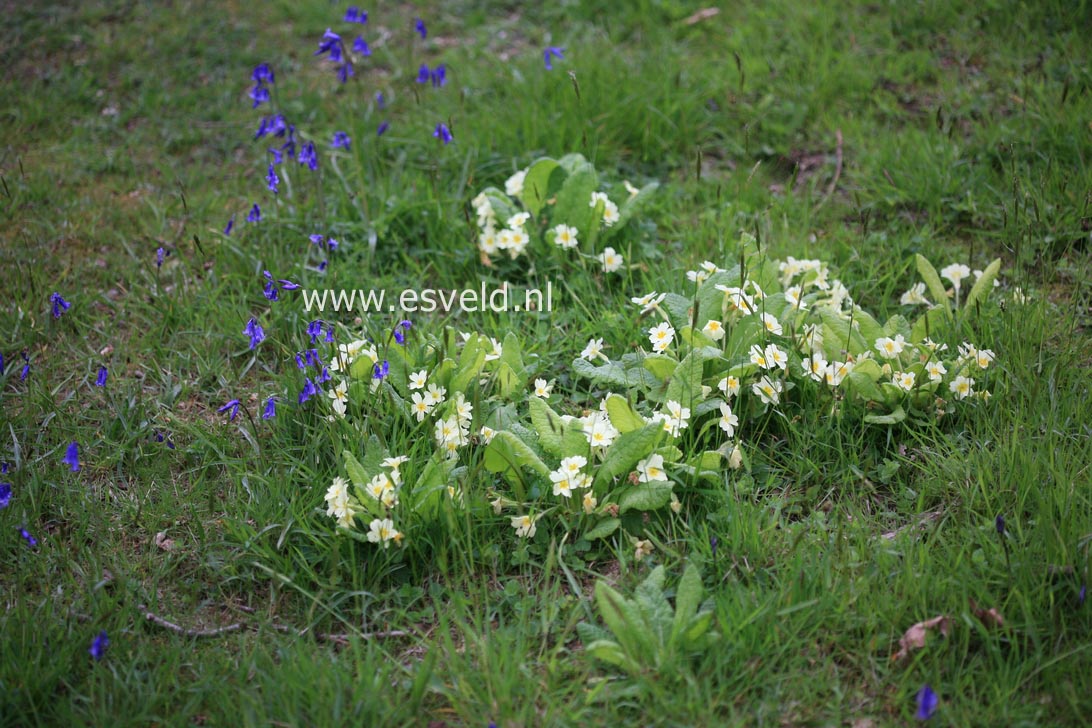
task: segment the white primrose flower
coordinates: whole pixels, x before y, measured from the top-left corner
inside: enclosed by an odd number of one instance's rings
[[[955,290],[959,291],[962,281],[971,275],[971,269],[966,265],[957,263],[947,266],[940,271],[941,276],[951,281]]]
[[[608,273],[615,272],[621,269],[624,263],[623,256],[615,251],[614,247],[606,247],[602,253],[598,257],[603,267],[604,273]]]
[[[926,287],[925,283],[919,282],[901,295],[900,300],[900,305],[930,305],[930,302],[926,299],[924,295]]]
[[[649,330],[649,339],[655,352],[663,352],[669,347],[673,340],[675,332],[674,328],[666,322],[663,322]]]
[[[779,403],[779,396],[783,389],[783,384],[779,381],[772,380],[767,376],[763,376],[760,380],[752,385],[752,390],[764,404],[773,404],[775,405]]]
[[[892,373],[892,380],[894,384],[905,391],[911,391],[915,385],[916,375],[912,372],[902,372],[898,371]]]
[[[519,196],[522,192],[526,174],[526,170],[520,170],[515,173],[506,180],[505,185],[505,193],[512,197]]]
[[[974,393],[973,386],[975,383],[975,379],[960,375],[956,377],[949,385],[949,389],[957,398],[961,400],[966,398]]]
[[[538,517],[534,517],[527,515],[511,517],[511,526],[515,529],[517,537],[524,538],[533,538],[536,532]]]
[[[664,464],[664,459],[662,455],[658,454],[653,454],[648,457],[639,461],[636,467],[639,482],[644,483],[667,480],[667,475],[663,468]]]
[[[732,438],[739,423],[738,416],[733,413],[730,407],[727,403],[721,403],[720,408],[721,416],[718,423],[721,429],[725,431],[727,437]]]
[[[427,378],[427,370],[422,370],[409,374],[409,389],[412,390],[422,389],[426,386]]]
[[[381,543],[384,548],[388,548],[391,541],[400,543],[402,538],[402,534],[396,530],[391,519],[380,519],[376,518],[370,524],[367,536],[368,540],[373,543]]]
[[[719,341],[723,339],[725,335],[725,329],[721,321],[713,319],[710,319],[701,330],[707,336],[714,341]]]
[[[580,354],[580,358],[590,361],[596,358],[604,356],[603,351],[603,339],[590,339],[585,347]]]
[[[548,382],[544,379],[539,378],[534,381],[534,395],[543,398],[548,398],[550,395],[552,390],[553,384]]]
[[[738,395],[740,387],[740,382],[738,378],[732,375],[729,375],[721,379],[717,386],[728,398]]]
[[[896,357],[904,350],[906,342],[904,338],[901,334],[897,334],[894,339],[887,337],[880,337],[875,343],[875,349],[886,359],[890,359]]]
[[[575,249],[578,245],[578,229],[564,224],[559,224],[553,228],[555,245],[565,249]]]

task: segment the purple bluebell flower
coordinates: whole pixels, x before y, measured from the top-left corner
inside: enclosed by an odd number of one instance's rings
[[[322,320],[315,320],[310,322],[309,322],[306,328],[306,333],[310,336],[310,341],[313,345],[321,334],[322,334],[323,322]]]
[[[310,242],[321,247],[325,245],[326,240],[324,235],[318,234],[310,234],[309,237]]]
[[[272,193],[277,194],[279,193],[279,177],[276,172],[274,163],[271,162],[268,168],[268,172],[265,179],[266,179],[267,187]]]
[[[230,409],[230,414],[229,421],[233,421],[237,415],[240,405],[240,399],[232,399],[217,410],[218,414]]]
[[[166,253],[165,249],[162,247],[158,247],[156,253],[156,261],[157,269],[161,267],[165,259]]]
[[[93,640],[89,650],[89,652],[95,661],[101,661],[105,654],[105,652],[110,643],[106,631],[102,630]]]
[[[327,367],[324,366],[316,380],[319,385],[328,381],[332,378]]]
[[[382,363],[375,363],[373,366],[373,379],[378,380],[384,379],[389,374],[389,362],[383,359]]]
[[[9,483],[0,483],[0,509],[6,508],[10,502],[12,490],[12,485]]]
[[[26,542],[29,547],[36,547],[38,544],[38,540],[23,527],[19,527],[20,535]]]
[[[328,58],[334,62],[340,62],[342,59],[342,43],[341,38],[338,34],[334,33],[328,27],[319,43],[319,49],[313,54],[317,56],[329,53]]]
[[[930,719],[937,709],[939,700],[936,694],[929,684],[925,684],[917,694],[916,698],[917,706],[917,711],[915,717],[920,721],[925,721]]]
[[[393,336],[396,342],[401,345],[404,345],[405,341],[405,335],[400,328],[395,328],[393,331]]]
[[[348,78],[354,76],[355,74],[353,67],[350,63],[344,63],[337,68],[336,72],[340,83],[345,84]]]
[[[421,64],[416,80],[417,84],[426,84],[429,82],[431,74],[430,70],[427,64]]]
[[[270,92],[264,85],[259,84],[252,88],[248,95],[253,101],[252,108],[256,108],[262,104],[270,101]]]
[[[419,18],[415,18],[414,24],[414,28],[416,32],[420,35],[422,39],[427,39],[427,29],[423,20]]]
[[[306,364],[310,366],[322,367],[323,363],[316,348],[312,348],[305,351],[305,358]]]
[[[411,321],[407,320],[402,320],[398,325],[402,328],[406,330],[411,329],[413,325]]]
[[[318,390],[314,382],[310,378],[306,378],[305,384],[298,397],[298,403],[302,404],[308,401],[313,396],[317,394]]]
[[[1004,536],[1005,532],[1005,525],[1006,527],[1004,516],[1000,514],[996,516],[995,522],[995,526],[996,530],[999,535]]]
[[[263,117],[260,122],[254,138],[256,140],[268,135],[272,135],[276,137],[283,137],[290,128],[283,114],[277,114],[270,117]]]
[[[278,279],[278,283],[280,283],[283,290],[295,290],[300,288],[299,284],[297,284],[289,280],[282,279]]]
[[[320,272],[325,271],[328,266],[329,260],[324,259],[317,265],[316,269]]]
[[[266,402],[261,417],[263,419],[270,419],[274,418],[276,414],[275,403],[275,396],[270,396]]]
[[[318,166],[318,160],[315,145],[311,142],[307,142],[301,146],[297,159],[298,163],[302,165],[306,164],[310,170],[315,171]]]
[[[72,471],[76,472],[80,470],[79,449],[78,443],[74,441],[67,447],[65,457],[61,460],[64,464],[69,465]]]
[[[438,123],[434,131],[433,136],[439,139],[446,145],[453,141],[453,135],[445,123]]]
[[[161,443],[165,442],[168,448],[174,450],[175,446],[172,440],[167,436],[160,432],[156,432],[155,437],[156,441]]]
[[[715,535],[710,538],[710,543],[712,555],[713,558],[715,558],[718,545],[718,539]]]
[[[564,49],[563,47],[547,47],[543,53],[545,67],[548,71],[553,69],[552,59],[555,58],[561,60],[565,59],[563,55]]]
[[[247,217],[247,221],[250,223],[257,223],[261,221],[261,211],[259,205],[256,203],[254,203]]]
[[[376,104],[378,109],[383,110],[386,108],[386,103],[384,95],[382,92],[378,92],[375,94],[375,98]]]
[[[233,214],[224,228],[223,233],[226,236],[230,236],[235,224],[235,215]]]
[[[99,387],[105,387],[109,373],[107,367],[101,365],[98,371],[96,380],[95,384]]]
[[[446,64],[440,64],[433,69],[430,74],[430,79],[433,87],[441,87],[446,85]]]
[[[389,129],[390,123],[386,121],[380,123],[377,129],[377,137],[381,137]]]
[[[271,68],[267,63],[262,63],[255,67],[252,73],[252,79],[256,84],[270,83],[270,84],[274,83],[274,73]]]
[[[254,318],[251,318],[246,325],[243,332],[250,338],[250,349],[253,350],[265,339],[265,335],[264,331]]]
[[[5,361],[2,353],[0,353],[0,376],[2,376],[4,372],[5,368]],[[4,471],[2,471],[6,473],[6,463],[4,463]]]
[[[361,36],[357,36],[353,43],[352,48],[354,52],[362,56],[367,57],[371,55],[370,49],[366,41]]]
[[[340,244],[337,240],[331,237],[327,239],[327,246],[328,250],[332,252],[337,250]]]
[[[263,295],[267,300],[274,301],[279,301],[279,296],[278,289],[275,285],[273,275],[268,271],[263,271],[263,276],[267,279],[263,287]]]
[[[24,381],[28,378],[30,371],[30,358],[26,351],[22,351],[21,355],[24,361],[24,365],[22,368],[20,376],[20,381]]]
[[[368,15],[366,11],[362,10],[355,6],[349,6],[347,9],[344,22],[353,23],[366,24],[368,19]]]
[[[332,147],[335,148],[339,148],[350,149],[351,140],[348,134],[343,131],[338,131],[333,134]]]
[[[335,331],[334,327],[331,323],[327,328],[326,335],[324,341],[327,343],[335,343]]]
[[[4,475],[8,474],[9,470],[9,465],[6,461],[4,462],[0,462],[0,475]],[[2,357],[0,357],[0,360],[2,360]]]
[[[272,156],[272,160],[271,164],[276,165],[280,165],[283,161],[283,155],[280,149],[274,148],[269,148],[268,151]]]
[[[1078,605],[1083,605],[1086,599],[1087,584],[1082,584],[1078,594]]]
[[[297,352],[295,356],[296,365],[298,369],[305,369],[306,365],[301,352]]]
[[[52,306],[52,314],[55,319],[59,319],[65,311],[66,312],[70,308],[71,304],[64,299],[58,292],[54,292],[49,299]]]

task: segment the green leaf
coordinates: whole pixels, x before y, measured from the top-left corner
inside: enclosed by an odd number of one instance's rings
[[[928,338],[936,339],[938,333],[944,330],[948,319],[948,311],[940,307],[927,310],[915,321],[911,331],[910,342],[919,343]]]
[[[648,656],[650,644],[639,612],[634,604],[624,598],[604,582],[598,581],[595,588],[595,599],[600,614],[608,628],[627,655],[634,658],[643,658]]]
[[[621,433],[625,433],[642,428],[647,424],[644,418],[634,410],[632,406],[625,398],[618,394],[612,393],[606,399],[606,410],[612,425]]]
[[[545,452],[557,458],[562,458],[566,456],[562,445],[565,428],[561,418],[541,397],[531,396],[528,403],[532,425],[538,436],[540,444]]]
[[[668,401],[673,400],[686,407],[690,407],[694,403],[701,399],[703,368],[704,358],[700,349],[695,349],[685,356],[679,363],[668,385],[663,398]]]
[[[654,450],[664,431],[661,423],[652,423],[640,429],[621,434],[607,450],[606,455],[595,476],[595,484],[598,486],[620,475],[629,474],[640,460],[649,456]]]
[[[353,454],[347,450],[343,450],[342,456],[349,479],[356,488],[364,488],[370,479],[363,467]]]
[[[510,431],[502,431],[495,434],[485,451],[484,458],[485,467],[491,472],[500,473],[506,473],[526,467],[543,476],[548,477],[550,470],[532,448]]]
[[[632,663],[621,646],[616,642],[608,640],[600,640],[585,644],[585,652],[593,658],[615,666],[632,673],[638,671],[637,667]]]
[[[653,354],[645,357],[642,361],[642,366],[659,379],[666,379],[672,375],[678,365],[678,361],[671,357],[660,354]]]
[[[999,272],[1001,264],[1001,259],[997,258],[989,264],[967,295],[964,307],[964,310],[971,310],[979,300],[984,300],[992,289],[993,283]]]
[[[670,501],[673,486],[671,482],[665,481],[652,481],[645,483],[640,483],[631,487],[627,487],[618,499],[619,513],[624,513],[630,510],[647,511],[653,511],[663,507]]]
[[[876,381],[863,372],[858,371],[855,367],[843,381],[842,385],[850,391],[854,392],[866,400],[880,402],[884,400],[884,396],[882,391]]]
[[[863,417],[864,422],[871,424],[890,425],[898,424],[907,418],[907,414],[902,406],[898,405],[890,414],[884,415],[867,415]]]
[[[451,382],[451,388],[455,391],[465,391],[468,385],[480,375],[487,353],[487,348],[491,346],[486,338],[473,333],[464,344],[456,369]]]
[[[893,338],[900,333],[906,340],[910,340],[912,334],[910,326],[907,320],[902,315],[896,314],[888,319],[883,328],[885,336]]]
[[[583,535],[583,538],[589,541],[606,538],[617,531],[621,523],[620,519],[616,518],[608,518],[600,521]]]
[[[512,371],[522,379],[526,376],[526,371],[522,356],[522,343],[520,339],[513,331],[509,331],[505,336],[502,343],[502,354],[499,361],[507,364],[511,367]]]
[[[947,291],[938,274],[934,267],[927,258],[920,254],[916,254],[916,266],[919,274],[925,283],[932,297],[932,303],[946,311],[949,311]]]
[[[562,157],[558,160],[559,166],[569,174],[571,174],[582,168],[589,166],[587,159],[581,153],[570,153]]]
[[[507,362],[502,361],[497,368],[494,376],[498,392],[502,397],[507,398],[511,397],[512,393],[522,388],[523,382]]]
[[[594,365],[584,359],[575,359],[572,364],[572,369],[577,375],[590,380],[594,383],[613,387],[628,388],[640,380],[630,376],[620,362],[614,361],[598,366]]]
[[[659,186],[659,182],[652,182],[641,188],[635,196],[627,198],[619,207],[619,218],[612,228],[608,232],[608,234],[613,234],[613,232],[625,226],[629,219],[635,215],[648,201]]]
[[[585,242],[591,243],[592,224],[595,220],[596,209],[590,206],[591,194],[598,188],[598,177],[594,168],[586,164],[584,166],[576,168],[564,182],[557,194],[557,203],[550,222],[555,225],[563,223],[577,228]]]
[[[523,188],[520,197],[526,209],[533,217],[537,218],[546,201],[559,190],[566,175],[565,171],[556,160],[549,158],[542,158],[533,163],[528,169],[524,179]]]
[[[677,588],[674,624],[672,630],[672,642],[676,641],[683,633],[696,613],[701,603],[703,594],[703,586],[701,577],[697,566],[690,562],[685,569]]]

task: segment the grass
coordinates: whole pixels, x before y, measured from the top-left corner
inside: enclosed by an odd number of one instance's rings
[[[901,725],[913,720],[916,692],[928,682],[942,699],[933,724],[1084,725],[1091,706],[1090,610],[1077,593],[1090,580],[1092,424],[1088,416],[1091,84],[1086,3],[737,3],[697,20],[698,3],[646,1],[521,9],[500,1],[369,9],[373,57],[344,88],[311,51],[344,10],[325,2],[266,4],[259,14],[238,2],[14,4],[0,36],[0,229],[4,300],[0,308],[0,461],[11,463],[12,501],[0,514],[0,723],[7,725],[201,724],[548,725],[642,723],[661,725]],[[402,557],[338,535],[317,508],[339,466],[337,429],[286,400],[272,423],[253,422],[266,395],[299,389],[293,356],[309,316],[290,299],[273,308],[259,295],[263,269],[317,288],[478,287],[481,280],[562,286],[552,316],[437,315],[414,320],[420,332],[452,325],[497,337],[517,331],[531,375],[555,380],[556,407],[578,415],[597,390],[569,370],[584,341],[602,337],[617,355],[643,344],[645,327],[627,299],[652,290],[684,290],[683,272],[708,259],[731,265],[740,231],[756,234],[768,254],[829,260],[861,304],[884,320],[916,278],[913,255],[980,268],[1000,255],[1005,282],[997,300],[1022,287],[1030,301],[968,318],[960,334],[998,352],[991,402],[921,426],[872,426],[819,411],[810,395],[740,427],[750,467],[707,482],[681,477],[682,515],[655,512],[643,532],[657,547],[647,564],[620,538],[587,548],[546,527],[533,545],[517,540],[483,497],[494,477],[470,454],[464,483],[474,506],[423,529]],[[468,199],[539,157],[578,151],[609,178],[659,182],[624,277],[478,261]],[[666,671],[619,672],[588,657],[575,625],[603,622],[592,595],[598,579],[631,596],[653,563],[667,566],[670,592],[687,562],[700,566],[721,642]],[[268,194],[246,79],[259,61],[275,66],[277,104],[318,141],[344,127],[355,141],[318,188],[292,164],[279,203]],[[944,613],[953,629],[904,661],[891,660],[905,629]],[[345,248],[324,277],[303,267],[307,234],[339,236]],[[407,423],[367,425],[394,451],[423,456],[429,448]],[[415,86],[417,65],[448,63],[451,81],[442,90]],[[271,339],[252,353],[240,331],[258,311]],[[61,320],[50,317],[48,295],[59,290],[74,306]],[[987,629],[970,601],[1004,615],[1004,629]],[[229,423],[215,409],[235,396],[249,413]],[[429,135],[438,121],[449,122],[457,141],[445,148]],[[101,663],[86,652],[101,629],[112,641]],[[60,463],[69,442],[81,443],[79,474]],[[567,49],[552,73],[541,66],[546,44]],[[407,41],[416,14],[429,22],[429,41]],[[263,223],[243,222],[252,203],[263,205]],[[111,370],[107,388],[92,386],[100,363]],[[391,101],[385,117],[371,98],[378,89]],[[33,368],[20,382],[24,350]],[[184,633],[145,618],[150,611]],[[28,549],[20,526],[40,541]]]

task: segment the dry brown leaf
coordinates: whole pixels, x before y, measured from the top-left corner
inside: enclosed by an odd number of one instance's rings
[[[950,630],[951,620],[947,615],[939,615],[931,619],[916,623],[904,633],[899,642],[901,648],[891,658],[895,661],[900,660],[908,656],[911,651],[924,648],[929,630],[937,629],[942,635],[947,636]]]
[[[167,537],[167,533],[165,531],[156,533],[154,539],[154,544],[160,549],[168,552],[173,550],[175,544],[173,540]]]
[[[720,13],[719,8],[714,7],[710,7],[698,11],[684,20],[685,25],[693,25],[704,20],[714,17]]]
[[[1004,626],[1004,620],[1002,616],[996,608],[983,609],[978,606],[974,599],[970,599],[970,606],[973,613],[978,620],[988,629],[1000,628]]]

